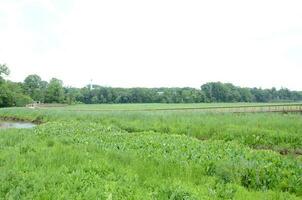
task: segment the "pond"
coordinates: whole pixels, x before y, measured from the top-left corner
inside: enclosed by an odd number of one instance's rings
[[[36,124],[28,122],[14,121],[6,121],[0,120],[0,129],[15,128],[32,128],[36,126]]]

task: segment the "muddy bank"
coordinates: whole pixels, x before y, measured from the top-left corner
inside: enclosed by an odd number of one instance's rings
[[[42,119],[38,118],[33,120],[28,119],[24,119],[16,117],[10,116],[0,116],[0,122],[3,121],[19,122],[21,122],[32,123],[38,125],[43,123]]]

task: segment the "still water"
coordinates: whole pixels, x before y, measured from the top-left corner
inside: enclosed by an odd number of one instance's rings
[[[11,121],[4,121],[0,120],[0,129],[15,128],[32,128],[36,126],[37,125],[29,122],[25,122]]]

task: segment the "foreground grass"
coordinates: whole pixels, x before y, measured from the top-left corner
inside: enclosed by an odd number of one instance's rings
[[[301,115],[263,114],[204,114],[196,112],[141,112],[127,113],[123,112],[103,113],[76,112],[52,110],[5,109],[0,111],[0,116],[42,121],[46,122],[34,129],[24,130],[10,129],[0,131],[0,198],[7,199],[301,199],[302,193],[302,162],[301,157],[283,156],[276,152],[268,150],[255,150],[256,146],[263,145],[273,148],[288,148],[293,150],[301,148],[301,132],[302,128]]]

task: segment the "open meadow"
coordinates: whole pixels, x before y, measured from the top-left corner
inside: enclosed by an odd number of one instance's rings
[[[261,112],[257,113],[233,112],[205,112],[208,107],[230,107],[236,111],[236,107],[260,106],[262,111],[279,109],[278,104],[246,104],[151,104],[79,105],[49,108],[8,108],[0,109],[0,119],[5,120],[20,120],[38,123],[37,127],[25,129],[8,128],[0,130],[0,199],[173,199],[177,200],[184,199],[302,199],[302,112]],[[294,104],[292,109],[298,109],[301,104]],[[268,110],[262,109],[269,106]]]
[[[261,1],[218,0],[212,1],[202,0],[186,1],[164,0],[147,1],[135,0],[95,1],[73,0],[0,0],[0,200],[302,200],[302,0],[284,1],[269,0]]]

